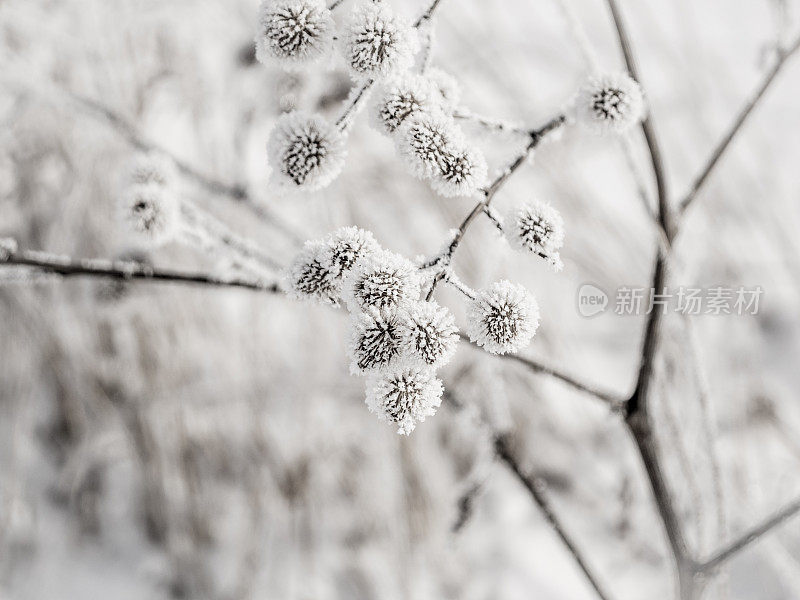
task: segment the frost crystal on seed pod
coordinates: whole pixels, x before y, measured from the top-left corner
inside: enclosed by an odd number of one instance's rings
[[[347,275],[343,287],[343,295],[349,309],[354,312],[371,308],[383,310],[394,310],[410,302],[418,299],[420,291],[420,279],[414,264],[400,255],[382,249],[359,260]]]
[[[268,156],[273,171],[272,176],[275,183],[281,187],[315,191],[323,188],[330,184],[340,173],[344,164],[346,153],[343,134],[334,126],[319,116],[293,112],[281,116],[271,132],[268,143]]]
[[[462,135],[451,119],[442,115],[432,114],[423,114],[409,120],[398,133],[397,144],[399,152],[415,176],[421,179],[431,177],[444,167],[445,161],[452,148],[462,142]]]
[[[485,184],[488,170],[487,164],[483,154],[480,150],[464,146],[454,148],[448,151],[444,156],[432,178],[432,186],[435,191],[446,197],[463,196],[474,194],[481,186]]]
[[[639,123],[644,118],[645,108],[643,93],[638,83],[625,73],[619,73],[590,78],[579,90],[575,103],[576,120],[587,129],[600,134],[611,132],[622,133]]]
[[[471,301],[468,310],[468,322],[467,333],[470,339],[490,353],[499,354],[514,353],[527,346],[537,329],[539,322],[539,310],[535,299],[523,286],[505,280],[495,283],[487,289],[480,290],[476,299]]]
[[[327,250],[325,259],[335,277],[339,279],[343,278],[346,273],[351,270],[358,260],[380,250],[380,246],[371,232],[355,227],[343,227],[332,233],[326,238]]]
[[[506,236],[510,244],[515,248],[524,252],[531,252],[546,260],[556,271],[560,270],[563,266],[559,253],[564,241],[564,226],[562,217],[557,210],[547,203],[537,201],[533,201],[520,206],[508,216],[505,231]]]
[[[443,387],[431,369],[412,367],[398,367],[375,375],[369,378],[367,384],[366,403],[370,410],[381,419],[398,425],[397,433],[408,435],[413,431],[417,423],[424,421],[426,417],[434,415],[441,402]]]
[[[396,314],[374,310],[370,310],[357,314],[352,319],[351,339],[347,354],[351,360],[350,371],[354,374],[358,375],[385,368],[396,361],[401,351],[401,345],[400,320]]]
[[[433,301],[422,301],[411,304],[401,313],[400,332],[404,357],[418,362],[423,366],[434,368],[439,368],[447,364],[455,352],[459,339],[458,333],[452,313],[446,308],[439,305]]]
[[[353,10],[350,22],[344,35],[343,44],[345,60],[354,79],[386,77],[408,70],[413,64],[413,57],[417,47],[416,31],[406,22],[394,14],[392,10],[384,3],[362,3]]]
[[[394,79],[386,84],[378,97],[372,110],[373,118],[377,128],[381,131],[390,134],[394,133],[408,118],[425,112],[429,112],[439,107],[437,93],[428,80],[422,76],[411,74],[407,74],[399,79]]]
[[[125,190],[120,199],[118,207],[120,220],[135,240],[147,246],[159,246],[172,240],[178,233],[180,229],[180,208],[178,200],[167,188],[155,183],[148,183],[131,186]]]
[[[260,7],[258,32],[255,38],[257,59],[264,64],[272,62],[288,70],[298,69],[318,61],[332,47],[334,24],[331,14],[322,0],[264,0]]]
[[[302,250],[291,264],[285,276],[285,287],[288,294],[293,298],[319,302],[325,304],[336,304],[338,300],[338,287],[328,261],[328,245],[321,241],[315,240],[306,242]]]

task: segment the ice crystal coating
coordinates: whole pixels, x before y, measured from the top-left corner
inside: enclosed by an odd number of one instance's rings
[[[349,309],[354,312],[371,308],[382,310],[393,310],[401,307],[410,302],[418,299],[420,291],[420,281],[415,264],[401,256],[385,250],[381,250],[358,260],[344,280],[343,295]]]
[[[328,235],[326,241],[327,247],[325,261],[336,278],[341,280],[353,267],[358,260],[379,251],[380,247],[371,232],[355,227],[343,227]]]
[[[611,132],[622,133],[634,126],[644,118],[645,108],[643,93],[638,83],[625,73],[619,73],[590,78],[579,90],[575,103],[576,120],[587,129],[600,134]]]
[[[478,149],[465,146],[460,146],[447,151],[439,163],[439,169],[433,173],[432,186],[435,191],[446,197],[465,196],[473,194],[486,183],[488,168],[483,153]]]
[[[367,383],[366,403],[372,413],[376,413],[379,419],[398,425],[397,434],[409,435],[415,428],[417,423],[424,421],[426,417],[434,415],[441,402],[443,387],[431,369],[406,366],[387,370],[370,377]]]
[[[373,120],[380,131],[392,134],[409,118],[436,110],[440,104],[437,94],[430,82],[424,77],[412,74],[407,75],[391,80],[385,84],[374,105],[372,112]]]
[[[333,125],[317,115],[309,115],[299,112],[293,112],[281,116],[271,132],[268,143],[268,156],[273,172],[272,176],[275,184],[282,187],[314,191],[320,190],[330,184],[340,173],[344,165],[346,153],[343,134]]]
[[[119,217],[129,234],[138,242],[148,246],[160,246],[172,240],[178,233],[180,229],[180,207],[177,198],[166,188],[156,183],[147,183],[129,186],[123,193],[118,206]]]
[[[263,0],[259,10],[259,28],[255,38],[256,46],[256,59],[265,64],[272,62],[287,70],[296,70],[320,60],[332,46],[334,25],[331,13],[322,0]]]
[[[384,3],[361,3],[354,8],[351,19],[343,38],[344,55],[348,68],[355,79],[370,78],[383,78],[408,70],[413,64],[413,57],[417,47],[416,33],[409,23],[399,17]]]
[[[336,304],[338,300],[338,288],[335,276],[331,269],[329,261],[329,247],[324,241],[315,240],[306,242],[302,250],[297,256],[288,269],[285,278],[285,287],[288,294],[293,298],[319,302],[325,304]]]
[[[452,313],[446,308],[439,305],[433,301],[421,301],[409,305],[402,313],[402,319],[400,323],[400,333],[402,341],[403,356],[424,366],[438,369],[450,361],[456,349],[459,339],[458,333]]]
[[[351,360],[350,370],[352,374],[361,375],[378,370],[383,369],[396,362],[400,355],[402,339],[400,328],[400,320],[396,313],[373,310],[369,310],[358,314],[352,318],[351,340],[348,350],[348,355]]]
[[[429,68],[426,74],[427,78],[431,83],[446,107],[453,111],[457,107],[461,99],[461,90],[458,81],[450,74],[438,68]]]
[[[176,176],[174,164],[169,158],[154,152],[143,153],[136,155],[131,164],[127,176],[127,185],[154,184],[165,187],[171,187],[175,182]]]
[[[505,280],[492,284],[488,289],[480,290],[476,299],[471,301],[468,310],[468,322],[467,333],[470,339],[489,352],[495,354],[515,353],[527,346],[537,329],[539,322],[539,310],[535,298],[523,286]]]
[[[564,241],[564,227],[563,220],[559,212],[549,204],[538,201],[531,201],[520,206],[506,219],[505,234],[510,244],[515,248],[524,252],[531,252],[546,260],[556,271],[560,270],[563,266],[559,253]]]
[[[421,179],[428,178],[445,169],[445,163],[453,148],[462,143],[462,134],[450,118],[440,114],[422,114],[409,120],[398,133],[397,144],[399,152],[415,176]]]

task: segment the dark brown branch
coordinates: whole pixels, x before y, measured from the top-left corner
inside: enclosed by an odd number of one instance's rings
[[[545,487],[543,482],[534,476],[525,473],[511,451],[509,445],[507,436],[501,435],[495,438],[495,448],[498,458],[504,462],[528,492],[551,527],[565,546],[584,575],[601,600],[610,600],[611,596],[606,591],[593,573],[581,551],[566,530],[560,519],[556,514],[545,493]]]
[[[698,572],[704,574],[711,573],[754,543],[758,541],[764,535],[783,524],[800,513],[800,497],[761,523],[746,531],[715,554],[697,567]]]
[[[433,1],[426,11],[420,16],[414,24],[414,28],[419,28],[424,22],[430,20],[433,16],[439,5],[442,0],[433,0]]]
[[[680,212],[685,212],[693,202],[714,170],[717,165],[741,130],[753,111],[758,105],[775,80],[777,76],[790,58],[800,47],[800,36],[786,49],[780,50],[776,63],[764,77],[756,92],[745,105],[709,158],[700,173],[695,179],[691,189],[680,204]]]
[[[280,291],[277,284],[234,278],[219,277],[203,273],[195,273],[172,270],[157,269],[139,262],[119,261],[111,261],[103,259],[77,259],[27,251],[19,251],[0,258],[0,268],[4,265],[30,267],[41,273],[55,274],[66,277],[90,277],[119,280],[140,280],[145,281],[247,289],[261,292],[276,293]]]

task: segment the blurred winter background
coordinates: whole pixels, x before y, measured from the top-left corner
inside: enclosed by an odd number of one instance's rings
[[[31,286],[5,281],[0,294],[0,599],[24,600],[199,598],[221,599],[590,599],[594,594],[519,482],[494,460],[484,424],[510,431],[520,464],[546,481],[553,505],[616,599],[668,598],[673,581],[662,533],[636,454],[617,417],[586,395],[463,345],[442,378],[453,398],[406,439],[366,411],[361,381],[347,374],[345,318],[337,312],[246,291],[72,280]],[[141,250],[121,244],[113,216],[121,169],[134,149],[104,116],[75,101],[73,94],[100,102],[133,123],[142,136],[218,180],[246,186],[257,201],[306,238],[352,223],[370,229],[384,246],[409,256],[434,253],[474,201],[440,198],[405,172],[388,141],[361,119],[352,132],[346,171],[328,190],[306,198],[277,199],[268,192],[265,140],[280,111],[300,107],[335,116],[351,85],[341,69],[289,75],[253,62],[257,0],[3,0],[0,4],[0,236],[14,236],[22,247],[85,257],[141,256]],[[686,286],[762,286],[761,310],[754,316],[697,316],[691,322],[706,383],[687,367],[686,325],[676,315],[668,319],[655,414],[662,452],[692,546],[701,556],[800,492],[800,264],[799,260],[800,64],[788,64],[690,214],[679,242],[674,283]],[[620,143],[569,129],[558,143],[546,144],[496,199],[500,209],[535,194],[551,201],[564,215],[567,233],[562,274],[508,249],[487,221],[476,223],[455,263],[464,280],[475,287],[508,276],[538,294],[543,324],[527,354],[622,395],[633,388],[644,318],[611,314],[585,319],[576,310],[576,290],[587,281],[611,292],[621,285],[648,287],[655,236]],[[800,27],[796,0],[622,0],[674,190],[685,191],[707,155],[774,59],[775,45]],[[556,2],[549,0],[443,0],[433,63],[458,77],[466,106],[479,113],[538,126],[568,101],[587,70]],[[712,594],[732,599],[787,600],[800,598],[800,524],[794,521],[737,559]],[[234,201],[196,186],[187,191],[195,201],[287,263],[298,241]],[[623,64],[605,2],[569,0],[607,70]],[[707,386],[718,434],[723,503],[717,503],[698,397]],[[207,257],[176,245],[145,257],[159,266],[211,271],[217,266]],[[472,128],[494,167],[515,156],[525,141]],[[456,533],[460,496],[477,486],[471,517]],[[461,298],[444,287],[436,293],[464,325]],[[641,139],[633,134],[634,162],[651,188]],[[398,10],[417,15],[422,2],[395,0]]]

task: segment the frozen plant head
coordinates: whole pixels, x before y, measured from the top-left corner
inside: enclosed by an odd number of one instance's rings
[[[557,271],[564,267],[558,251],[564,244],[564,227],[563,220],[559,212],[547,203],[534,200],[520,206],[510,214],[506,221],[505,234],[512,247],[521,251],[534,253],[544,259]]]
[[[436,92],[430,82],[424,77],[410,73],[401,77],[393,79],[385,84],[376,101],[372,112],[377,128],[384,133],[392,134],[409,118],[420,114],[430,112],[438,108],[440,103]]]
[[[137,154],[132,161],[128,170],[126,183],[129,185],[148,184],[155,184],[164,187],[170,187],[175,183],[176,177],[175,167],[171,159],[155,152],[143,152]]]
[[[386,368],[396,362],[401,353],[401,344],[400,321],[396,313],[373,310],[368,310],[357,314],[352,317],[351,331],[351,339],[348,351],[348,356],[351,361],[350,369],[353,374],[360,375]]]
[[[355,79],[376,78],[385,78],[408,70],[413,66],[414,54],[417,49],[417,33],[410,24],[396,15],[385,2],[361,2],[354,9],[349,23],[343,37],[343,48],[346,64],[351,74]]]
[[[447,109],[454,110],[458,107],[461,99],[461,90],[458,81],[450,74],[438,68],[431,68],[426,71],[426,76],[428,80],[432,85],[440,100]]]
[[[451,359],[456,349],[459,339],[458,333],[452,313],[446,308],[439,305],[433,301],[420,301],[409,305],[401,314],[400,335],[402,340],[403,356],[423,366],[437,369],[447,364]]]
[[[459,145],[447,151],[438,165],[438,170],[432,175],[432,188],[442,196],[450,197],[471,195],[477,192],[486,182],[488,168],[484,155],[479,149],[465,145]]]
[[[174,239],[178,234],[181,227],[180,210],[179,200],[166,188],[156,183],[147,183],[129,186],[121,196],[118,207],[120,221],[131,236],[137,242],[145,246],[160,246]]]
[[[625,73],[619,73],[592,77],[579,90],[575,103],[576,119],[581,125],[594,132],[601,134],[610,132],[623,133],[640,122],[645,116],[645,105],[642,90],[638,83]]]
[[[332,48],[334,25],[331,13],[322,0],[265,0],[260,4],[259,21],[259,28],[255,38],[257,59],[261,62],[267,64],[271,62],[287,70],[295,70],[319,61]]]
[[[504,280],[493,284],[488,289],[480,290],[476,299],[471,301],[468,310],[468,322],[467,333],[470,339],[489,352],[495,354],[515,353],[528,345],[539,325],[539,310],[535,298],[523,286]]]
[[[434,415],[441,402],[443,387],[431,369],[406,366],[386,370],[370,377],[367,382],[366,403],[371,412],[375,413],[380,419],[398,425],[397,434],[409,435],[415,428],[417,423],[424,421],[426,417]]]
[[[409,119],[398,134],[397,143],[399,152],[413,174],[420,179],[431,177],[444,168],[445,162],[452,149],[462,143],[463,136],[452,120],[442,114],[423,114]]]
[[[327,249],[325,255],[325,261],[336,278],[340,280],[351,270],[358,260],[379,251],[380,247],[371,232],[355,227],[342,227],[329,235],[326,239]]]
[[[268,143],[268,156],[273,171],[272,176],[273,180],[278,187],[308,191],[317,191],[329,185],[340,173],[344,165],[346,154],[344,136],[336,127],[317,115],[309,115],[296,111],[281,116],[271,132]]]
[[[336,279],[330,268],[328,253],[328,245],[324,242],[319,240],[307,241],[302,250],[291,264],[286,273],[284,286],[288,294],[293,298],[327,304],[338,304],[338,288]]]
[[[381,250],[364,257],[358,261],[345,278],[343,289],[343,295],[349,309],[354,312],[371,308],[379,310],[395,310],[419,298],[420,288],[420,279],[414,264],[402,256],[385,250]]]

